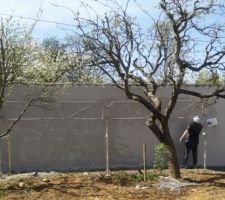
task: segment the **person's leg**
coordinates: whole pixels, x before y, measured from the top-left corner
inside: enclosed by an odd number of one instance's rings
[[[196,145],[192,147],[193,163],[193,167],[196,167],[197,165],[197,150],[198,146]]]
[[[187,167],[188,161],[190,150],[191,149],[188,143],[185,143],[184,153],[184,157],[183,164],[186,168]]]

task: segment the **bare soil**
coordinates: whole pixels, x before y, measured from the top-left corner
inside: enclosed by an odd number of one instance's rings
[[[218,171],[210,170],[204,171],[200,169],[181,169],[182,177],[181,182],[194,182],[198,185],[181,187],[180,190],[174,189],[159,189],[160,180],[158,175],[155,171],[151,170],[148,171],[148,181],[145,182],[141,179],[144,177],[137,172],[124,171],[112,172],[108,177],[104,172],[72,173],[58,173],[54,172],[48,173],[35,173],[11,175],[4,175],[0,180],[0,199],[3,200],[54,200],[70,200],[74,199],[85,200],[140,200],[148,199],[151,200],[199,200],[225,200],[225,171]],[[160,175],[168,176],[167,171],[165,171]]]

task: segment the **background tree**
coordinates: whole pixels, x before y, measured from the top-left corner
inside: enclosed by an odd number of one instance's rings
[[[32,39],[30,34],[30,30],[26,30],[26,28],[22,25],[18,25],[17,22],[12,20],[12,18],[7,19],[1,19],[0,30],[0,109],[1,111],[6,95],[6,88],[8,88],[23,81],[23,70],[26,66],[30,64],[31,59]]]
[[[25,99],[27,102],[25,106],[14,122],[2,133],[0,133],[0,137],[6,136],[11,130],[21,119],[24,114],[29,108],[31,106],[37,106],[46,109],[45,104],[54,100],[55,95],[60,91],[53,92],[55,83],[64,82],[80,82],[91,83],[101,81],[100,72],[98,77],[92,70],[80,68],[80,61],[77,55],[68,49],[69,45],[63,43],[55,37],[45,38],[41,44],[33,39],[31,35],[32,34],[32,30],[35,24],[28,26],[19,21],[15,21],[12,17],[7,19],[1,19],[0,28],[0,111],[1,111],[13,86],[19,85],[20,84],[32,87],[32,92],[28,94]],[[74,49],[75,43],[74,42],[73,47]]]
[[[7,19],[1,19],[0,24],[0,111],[1,111],[13,86],[21,84],[27,85],[31,80],[26,75],[27,70],[33,67],[34,62],[35,58],[35,52],[36,48],[31,35],[32,30],[33,26],[29,27],[25,24],[23,24],[18,21],[13,20],[11,17]],[[27,110],[31,106],[35,106],[36,104],[45,103],[53,99],[48,95],[49,87],[43,87],[39,86],[34,89],[26,98],[27,103],[17,118],[4,132],[0,134],[0,137],[6,136],[11,130],[20,120],[23,115]],[[36,77],[32,77],[32,81]]]
[[[43,39],[42,43],[35,43],[35,51],[33,52],[35,56],[35,60],[33,60],[33,67],[28,66],[24,72],[26,79],[33,83],[37,83],[41,84],[48,83],[100,83],[104,82],[102,73],[99,69],[95,69],[88,67],[84,67],[86,66],[81,67],[82,63],[82,58],[72,50],[77,49],[78,51],[79,45],[77,38],[70,39],[65,37],[63,41],[55,37],[51,37]]]
[[[51,37],[49,38],[45,38],[41,43],[37,42],[35,44],[35,51],[33,51],[33,55],[34,59],[32,65],[33,66],[28,66],[24,71],[24,77],[31,83],[45,84],[46,83],[56,83],[63,82],[63,80],[68,58],[65,44],[61,43],[61,41],[55,37]]]
[[[224,81],[221,75],[216,72],[207,70],[202,70],[204,71],[199,72],[197,78],[195,82],[195,84],[199,85],[203,85],[218,86],[224,84]]]
[[[84,54],[83,56],[82,49],[83,45],[81,43],[81,38],[77,37],[69,36],[66,39],[66,43],[68,55],[68,59],[66,72],[64,77],[65,77],[68,82],[75,83],[96,83],[98,84],[107,82],[107,78],[104,74],[98,67],[86,65],[86,58]]]
[[[171,115],[174,109],[180,94],[191,95],[200,98],[208,98],[213,96],[220,97],[225,97],[223,87],[216,87],[212,93],[208,94],[203,94],[184,88],[184,80],[191,71],[199,72],[205,68],[221,70],[224,70],[225,45],[221,41],[221,37],[224,36],[223,27],[215,21],[210,24],[204,22],[209,16],[212,19],[213,12],[217,9],[217,2],[205,0],[201,1],[195,0],[161,0],[159,6],[161,13],[161,19],[150,21],[151,26],[146,33],[142,28],[138,26],[136,21],[127,13],[128,3],[124,8],[121,6],[114,8],[101,17],[85,19],[77,16],[74,12],[78,30],[75,36],[81,38],[83,52],[76,52],[85,58],[85,66],[92,66],[100,68],[111,80],[119,89],[123,90],[128,98],[139,102],[144,105],[149,112],[146,124],[158,139],[162,143],[166,146],[170,172],[173,177],[180,178],[179,166],[173,141],[170,134],[169,121]],[[166,106],[162,106],[162,101],[158,95],[157,91],[163,85],[170,85],[170,89],[169,100]],[[143,89],[143,94],[138,93],[131,87],[134,83]],[[199,44],[198,38],[204,39],[206,42]],[[195,52],[197,51],[201,52],[201,56],[196,57]]]

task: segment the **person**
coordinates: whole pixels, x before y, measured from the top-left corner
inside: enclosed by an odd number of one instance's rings
[[[194,118],[193,116],[193,121],[189,124],[187,128],[184,132],[180,139],[180,143],[185,138],[184,158],[183,163],[184,167],[187,167],[188,160],[190,151],[192,151],[193,159],[193,167],[196,168],[197,164],[197,153],[199,141],[199,136],[201,132],[202,128],[202,125],[201,125],[199,116],[195,116]]]

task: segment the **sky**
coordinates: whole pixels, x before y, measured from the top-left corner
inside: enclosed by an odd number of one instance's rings
[[[37,18],[38,15],[40,20],[53,21],[61,23],[69,24],[73,25],[73,15],[67,8],[71,9],[76,13],[79,11],[80,15],[84,17],[88,17],[86,10],[82,4],[89,4],[95,11],[99,15],[100,15],[108,11],[106,7],[96,2],[96,0],[0,0],[0,17],[6,18],[8,15],[19,16],[27,18]],[[68,26],[56,25],[55,23],[45,22],[39,21],[35,27],[33,34],[34,38],[42,40],[43,38],[48,37],[55,36],[59,38],[63,38],[67,32],[63,29],[71,29],[73,26]],[[159,0],[138,0],[134,3],[135,0],[130,0],[128,11],[132,16],[136,16],[140,23],[146,24],[146,17],[144,13],[138,8],[137,4],[154,15],[156,11],[155,7]],[[125,6],[127,1],[128,0],[119,0],[120,3]],[[32,23],[34,21],[21,18],[26,22]],[[105,0],[99,0],[109,5],[111,5]],[[67,7],[65,8],[59,7],[60,6]]]

